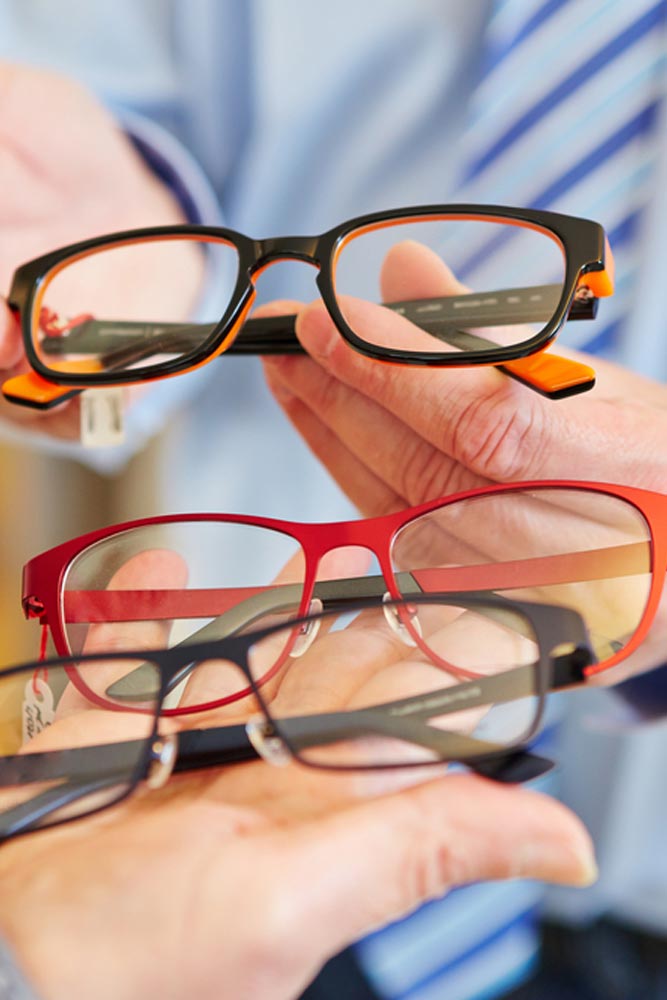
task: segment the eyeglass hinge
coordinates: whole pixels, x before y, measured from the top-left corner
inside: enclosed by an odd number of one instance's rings
[[[24,615],[27,619],[41,618],[45,615],[46,609],[42,602],[33,595],[31,595],[23,599],[22,604]]]
[[[590,647],[578,645],[570,651],[553,657],[553,680],[552,685],[553,689],[563,688],[586,680],[586,669],[597,661]]]
[[[570,308],[568,315],[568,320],[575,320],[592,319],[596,318],[599,301],[590,287],[584,283],[579,285],[576,289]]]

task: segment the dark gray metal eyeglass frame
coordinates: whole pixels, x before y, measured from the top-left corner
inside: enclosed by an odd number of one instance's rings
[[[508,671],[367,708],[275,719],[251,673],[248,658],[251,647],[272,634],[320,621],[327,613],[297,618],[272,627],[202,643],[183,644],[164,650],[82,655],[20,665],[2,672],[2,679],[52,668],[142,659],[155,665],[160,679],[150,732],[145,739],[0,757],[0,788],[57,780],[61,783],[42,791],[33,798],[0,813],[0,841],[97,812],[129,796],[157,764],[164,765],[165,738],[157,730],[161,708],[173,680],[189,664],[223,658],[236,664],[245,676],[263,716],[244,724],[185,730],[167,739],[174,757],[162,770],[162,783],[172,771],[182,772],[255,760],[262,757],[275,763],[284,753],[309,766],[327,770],[383,770],[455,762],[501,782],[522,782],[538,776],[550,768],[552,763],[525,750],[524,745],[538,732],[548,691],[585,682],[585,669],[594,661],[583,619],[571,609],[525,601],[511,601],[498,595],[465,593],[430,594],[389,602],[396,607],[440,604],[519,617],[531,625],[538,648],[538,661]],[[427,720],[466,708],[500,704],[531,695],[536,702],[532,725],[516,744],[499,746],[462,733],[450,733],[429,725]],[[432,761],[415,763],[400,762],[351,767],[316,764],[303,755],[303,749],[367,735],[391,736],[431,750],[437,757]],[[49,817],[81,798],[122,783],[123,790],[115,799],[76,816],[49,821]],[[385,606],[375,598],[350,601],[349,612]],[[122,711],[141,712],[130,704]]]

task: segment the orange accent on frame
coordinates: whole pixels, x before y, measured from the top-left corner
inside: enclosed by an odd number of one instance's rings
[[[43,378],[35,372],[29,372],[9,379],[2,384],[2,393],[9,401],[13,398],[31,401],[39,405],[44,405],[53,402],[62,396],[66,396],[73,391],[73,387],[58,385]]]
[[[39,405],[47,404],[68,393],[79,393],[85,390],[84,386],[65,386],[49,381],[35,372],[30,372],[23,375],[14,377],[2,384],[2,392],[9,399],[14,398],[33,402]],[[202,361],[173,373],[159,375],[159,379],[177,376],[195,370],[223,353],[237,336],[255,299],[254,288],[247,303],[238,319],[217,349]],[[76,260],[89,256],[107,249],[107,246],[88,251],[62,261],[51,270],[39,290],[32,313],[39,317],[45,292],[54,276]],[[113,247],[128,245],[140,242],[159,242],[167,239],[186,240],[203,243],[210,242],[218,242],[233,248],[233,244],[225,240],[191,234],[180,234],[172,237],[162,236],[135,240],[119,241]],[[83,373],[102,370],[102,366],[98,363],[96,368],[91,366],[94,362],[86,360],[77,362],[66,362],[62,367],[63,372],[72,373],[79,371]],[[154,380],[139,376],[136,381],[96,386],[100,389],[115,387],[119,384],[127,385],[140,384]],[[57,370],[57,365],[52,365],[54,375]]]
[[[588,365],[544,351],[517,360],[502,363],[502,368],[515,375],[520,379],[543,392],[551,393],[560,392],[572,387],[595,382],[596,375],[595,370]]]
[[[79,393],[86,390],[83,386],[65,386],[50,382],[33,371],[22,375],[13,377],[2,384],[2,393],[9,399],[15,398],[32,402],[42,406],[70,393]],[[247,316],[255,297],[254,289],[248,302],[227,336],[213,353],[194,365],[176,372],[160,375],[158,379],[174,377],[197,369],[222,354],[236,337]],[[80,370],[84,372],[98,370],[90,367],[90,362],[81,362]],[[150,380],[139,378],[135,382],[121,383],[125,385],[142,384]],[[95,389],[116,388],[120,383],[113,385],[98,385]],[[67,371],[72,373],[75,362],[70,362]]]

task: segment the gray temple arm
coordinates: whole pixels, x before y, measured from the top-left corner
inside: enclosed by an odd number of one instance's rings
[[[240,633],[267,615],[297,611],[303,595],[303,588],[299,583],[268,587],[264,590],[239,603],[193,633],[185,640],[173,647],[218,640]],[[351,603],[369,597],[381,597],[387,590],[387,583],[381,575],[316,582],[312,596],[320,600],[325,611],[341,610]],[[105,693],[115,700],[134,701],[145,700],[154,683],[154,668],[141,665],[110,686]],[[397,583],[404,596],[421,593],[421,589],[409,572],[397,573]],[[168,690],[172,690],[188,676],[194,668],[195,663],[186,665],[170,679]]]
[[[415,300],[408,300],[382,304],[387,308],[405,317],[423,331],[461,351],[469,351],[501,346],[492,341],[469,333],[467,329],[547,321],[554,315],[562,294],[562,285],[554,284]],[[106,369],[135,364],[156,354],[171,353],[186,355],[200,349],[217,327],[219,323],[159,323],[87,319],[59,336],[43,337],[39,347],[47,355],[77,354],[99,354]],[[290,352],[301,348],[294,332],[294,316],[248,319],[226,353],[272,353],[278,349]],[[588,318],[590,303],[581,304],[574,301],[570,318]]]
[[[442,762],[459,760],[468,763],[515,748],[462,733],[450,732],[427,724],[426,720],[484,706],[501,704],[536,695],[538,664],[530,664],[497,674],[365,708],[274,720],[273,725],[291,748],[297,750],[344,740],[379,735],[421,746],[434,752]],[[0,813],[0,840],[33,827],[44,817],[81,797],[126,781],[136,768],[143,740],[0,757],[0,788],[64,778],[58,786],[46,790],[29,800]],[[258,755],[250,743],[246,726],[239,724],[208,729],[183,731],[179,735],[179,755],[175,770],[182,771],[255,759]],[[578,647],[570,653],[556,658],[553,688],[584,681],[583,667],[593,661],[589,650]]]

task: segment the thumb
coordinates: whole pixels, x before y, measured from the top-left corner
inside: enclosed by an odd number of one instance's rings
[[[308,894],[294,892],[293,885],[285,888],[281,912],[300,943],[299,927],[308,926],[313,945],[325,957],[379,926],[404,915],[426,901],[442,895],[453,887],[482,879],[532,878],[583,887],[592,883],[597,873],[590,838],[579,820],[559,802],[526,789],[505,787],[472,775],[453,775],[339,812],[313,829],[303,828],[298,837],[293,829],[284,835],[284,851],[296,853],[284,866],[284,872],[300,871],[301,884],[312,886]],[[303,914],[303,899],[313,912]]]

